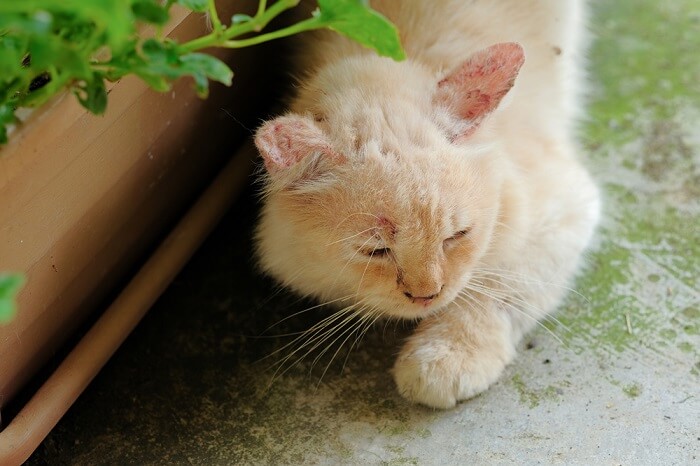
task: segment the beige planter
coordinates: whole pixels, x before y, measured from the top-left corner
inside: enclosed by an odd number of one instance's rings
[[[20,312],[9,325],[0,326],[0,413],[85,319],[118,292],[218,170],[248,133],[236,120],[253,121],[270,90],[263,85],[263,67],[255,66],[257,56],[271,56],[260,47],[218,55],[232,66],[236,74],[232,88],[214,85],[208,100],[198,100],[189,81],[179,81],[170,93],[156,94],[137,78],[126,78],[110,87],[108,112],[99,118],[89,114],[70,96],[61,96],[35,113],[10,137],[10,143],[0,150],[0,271],[22,271],[28,280],[18,299]],[[203,34],[205,25],[202,17],[174,8],[174,16],[165,33],[182,40]],[[21,460],[39,443],[34,440],[17,455],[4,457],[22,446],[8,445],[11,425],[0,434],[0,464]],[[224,184],[245,180],[246,163],[233,165]],[[194,248],[199,240],[193,237],[184,240]],[[166,266],[176,271],[183,259]],[[207,218],[211,224],[219,213],[213,212]],[[12,442],[23,434],[13,431]],[[12,420],[4,416],[2,428]],[[102,334],[110,336],[109,327]],[[219,195],[230,196],[231,190]]]

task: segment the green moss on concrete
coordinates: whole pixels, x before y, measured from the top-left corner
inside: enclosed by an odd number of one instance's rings
[[[419,458],[415,457],[400,457],[387,461],[382,461],[380,464],[383,466],[416,466],[421,464]]]
[[[686,341],[683,341],[678,343],[678,348],[682,351],[686,353],[692,353],[696,349],[690,342]]]
[[[624,394],[630,398],[636,398],[641,395],[642,389],[640,385],[636,383],[632,383],[634,384],[627,385],[622,388]]]
[[[519,374],[514,374],[510,380],[512,385],[518,393],[520,402],[532,409],[538,407],[542,401],[546,400],[551,401],[556,401],[560,400],[563,393],[563,389],[552,385],[540,388],[532,388],[527,385]],[[562,385],[568,385],[568,382],[563,382]]]
[[[562,324],[551,323],[547,325],[574,353],[594,352],[602,356],[630,352],[653,354],[661,360],[678,360],[682,353],[700,357],[700,289],[700,128],[700,62],[695,51],[700,50],[699,17],[696,1],[661,2],[642,0],[638,2],[599,2],[594,4],[596,20],[593,24],[597,39],[592,50],[593,73],[599,81],[593,90],[590,111],[592,117],[584,129],[589,164],[604,193],[604,219],[598,235],[598,244],[588,258],[585,272],[575,285],[584,296],[571,295],[558,317]]]
[[[652,0],[641,0],[626,2],[598,2],[594,4],[596,20],[592,24],[596,39],[592,51],[593,72],[600,85],[594,89],[594,102],[590,109],[591,119],[586,131],[591,141],[598,143],[614,142],[618,144],[639,138],[635,126],[635,114],[640,108],[651,109],[657,118],[665,118],[673,115],[675,110],[666,103],[680,98],[700,103],[697,55],[698,45],[697,22],[697,2],[693,0],[679,0],[671,2],[659,2]]]

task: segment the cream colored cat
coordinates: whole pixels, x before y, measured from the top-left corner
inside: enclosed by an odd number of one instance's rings
[[[351,312],[421,320],[401,351],[392,371],[399,391],[408,400],[445,409],[488,388],[514,357],[515,347],[525,332],[557,306],[599,219],[598,190],[577,160],[572,128],[577,112],[583,26],[582,3],[574,0],[372,1],[371,5],[397,24],[409,59],[401,63],[379,57],[334,33],[305,37],[301,67],[305,73],[288,114],[265,123],[256,133],[256,142],[265,163],[265,202],[256,236],[260,262],[264,271],[300,294],[345,306]]]

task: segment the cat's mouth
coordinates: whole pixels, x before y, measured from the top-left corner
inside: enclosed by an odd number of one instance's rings
[[[409,298],[408,305],[403,305],[403,317],[411,319],[418,318],[423,318],[439,311],[449,305],[455,298],[447,293],[442,292],[439,296],[428,298]]]
[[[381,293],[367,296],[369,306],[379,310],[387,315],[403,319],[421,319],[429,316],[443,309],[455,301],[456,295],[453,289],[443,289],[437,296],[431,297],[408,297],[403,292],[395,294],[393,293],[389,296]]]
[[[426,307],[426,308],[430,306],[437,298],[410,298],[411,302],[419,306]]]

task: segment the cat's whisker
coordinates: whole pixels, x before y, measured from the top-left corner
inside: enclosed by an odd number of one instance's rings
[[[370,312],[371,313],[366,313],[359,318],[357,324],[353,326],[351,331],[346,331],[331,342],[327,347],[316,359],[317,360],[330,348],[334,345],[337,340],[347,333],[347,335],[339,345],[335,352],[334,352],[319,379],[319,385],[334,360],[347,341],[351,338],[354,333],[359,330],[359,334],[364,334],[361,329],[368,321],[370,326],[375,321],[371,318],[376,316]],[[353,343],[348,351],[349,351],[355,343]],[[357,343],[357,336],[355,341]]]
[[[332,304],[352,298],[352,294],[317,304],[294,313],[285,317],[281,319],[267,327],[261,334],[264,334],[271,329],[290,319],[291,319],[307,312],[309,312],[325,306],[328,306]]]
[[[573,331],[554,315],[545,313],[545,312],[531,303],[524,299],[519,297],[509,295],[501,301],[505,304],[514,306],[519,304],[522,308],[523,313],[528,310],[532,312],[532,317],[544,321],[551,322],[562,329],[567,333],[571,333]]]
[[[512,303],[508,302],[497,296],[490,294],[491,289],[480,287],[474,287],[468,284],[467,288],[491,298],[495,300],[534,322],[534,323],[542,328],[554,338],[563,346],[566,346],[562,339],[546,326],[537,318],[531,315],[523,309],[517,306]]]
[[[487,312],[483,303],[469,293],[469,290],[463,290],[462,294],[458,295],[458,298],[472,309],[476,309],[483,317]]]
[[[484,268],[478,269],[480,271],[498,277],[507,277],[515,281],[519,281],[525,284],[545,285],[559,288],[569,293],[575,294],[587,302],[591,301],[584,295],[579,292],[575,289],[567,286],[563,283],[550,280],[539,280],[531,276],[516,272],[512,270],[504,269],[493,267]],[[560,274],[556,270],[551,276],[556,276]]]
[[[304,342],[286,356],[281,360],[272,365],[272,367],[278,366],[273,374],[272,381],[276,380],[276,378],[284,374],[297,364],[302,361],[317,348],[352,321],[354,314],[351,314],[341,321],[340,324],[327,328],[320,333],[315,334],[312,338]],[[287,365],[287,364],[298,352],[306,350],[301,356],[297,357],[294,363]]]
[[[262,360],[266,359],[302,341],[306,337],[311,337],[319,332],[324,330],[327,326],[332,324],[342,317],[353,311],[358,304],[355,303],[351,305],[341,309],[321,320],[308,329],[303,332],[295,339],[261,359]]]
[[[528,309],[535,311],[533,317],[553,322],[564,329],[566,332],[570,333],[571,329],[569,328],[553,315],[546,312],[536,307],[531,303],[518,295],[523,291],[518,289],[517,289],[504,282],[499,281],[491,277],[487,277],[486,279],[509,289],[511,293],[499,291],[482,283],[480,283],[478,278],[472,280],[472,283],[479,284],[494,293],[502,293],[501,297],[501,301],[512,301]]]
[[[359,296],[363,281],[367,271],[371,263],[372,259],[374,255],[374,252],[372,252],[369,257],[367,261],[366,265],[360,278],[356,292],[356,296]]]
[[[546,327],[537,319],[517,308],[508,303],[503,302],[496,298],[492,297],[490,299],[494,299],[509,307],[512,307],[516,312],[520,313],[538,325],[542,326],[546,331],[550,333],[553,337],[563,345],[562,340],[549,329]],[[476,304],[478,308],[480,308],[482,312],[485,311],[483,303],[473,297],[468,293],[469,289],[465,289],[463,292],[462,298],[471,298],[471,300],[466,302]],[[490,297],[488,294],[480,290],[472,290],[485,296]]]
[[[369,216],[377,220],[380,220],[380,217],[374,214],[367,212],[355,212],[348,215],[343,219],[337,223],[333,229],[333,231],[337,230],[341,225],[350,219],[356,216]]]
[[[313,326],[306,332],[292,342],[277,350],[275,353],[301,342],[295,349],[284,358],[272,365],[282,367],[291,358],[296,354],[304,349],[308,349],[297,361],[302,360],[339,331],[341,330],[356,317],[361,314],[366,305],[359,302],[337,312]],[[359,310],[355,309],[359,306],[364,306]],[[336,322],[342,318],[339,324]]]
[[[544,312],[540,309],[518,296],[516,292],[510,293],[487,286],[476,281],[472,281],[468,286],[473,290],[481,293],[499,301],[505,304],[512,304],[512,302],[522,305],[525,309],[533,312],[531,317],[536,318],[541,317]]]
[[[369,321],[365,327],[358,336],[354,342],[352,346],[356,346],[364,337],[370,328],[375,324],[377,320],[384,317],[384,313],[380,308],[374,307],[367,313],[370,315],[374,314],[374,318],[370,321]]]
[[[503,222],[496,220],[498,221],[494,222],[494,226],[501,227],[506,229],[509,230],[510,234],[519,238],[527,238],[528,236],[523,234],[522,232],[517,230],[511,226]]]
[[[396,320],[397,319],[392,319],[391,316],[389,316],[385,319],[385,323],[382,332],[382,338],[385,339],[386,337],[386,332],[388,327],[392,320]]]
[[[360,326],[363,322],[365,314],[366,307],[362,307],[359,311],[351,316],[350,325],[348,326],[341,332],[335,336],[316,356],[312,362],[310,368],[312,370],[325,353],[333,347],[337,341],[347,334],[347,335],[340,345],[341,348],[345,342]],[[310,350],[312,351],[317,347],[326,342],[329,339],[325,339],[313,348]]]
[[[368,331],[375,323],[379,319],[383,316],[383,312],[379,309],[373,306],[366,314],[368,317],[365,324],[364,328],[359,331],[355,339],[349,348],[343,363],[341,367],[341,373],[345,368],[350,354],[353,348],[359,346],[359,343],[364,337]],[[374,318],[370,317],[374,315]]]
[[[368,330],[374,323],[378,318],[382,316],[382,311],[375,307],[371,307],[370,309],[365,312],[362,318],[364,322],[364,328],[359,328],[356,333],[356,337],[348,349],[344,362],[341,369],[341,373],[344,368],[347,362],[349,355],[354,347],[358,347],[361,340],[364,336]]]
[[[361,246],[360,246],[350,258],[346,261],[344,265],[338,273],[334,282],[333,283],[333,287],[336,284],[338,279],[340,278],[347,267],[352,261],[355,257],[372,239],[370,236]]]
[[[346,216],[344,219],[339,222],[331,229],[331,233],[335,233],[340,226],[350,219],[356,216],[369,216],[375,219],[379,220],[379,217],[377,215],[365,212],[356,212]],[[374,227],[371,227],[348,237],[335,241],[328,243],[327,246],[342,242],[352,238],[363,234],[374,229]]]
[[[350,239],[354,238],[374,229],[374,227],[372,227],[361,231],[357,233],[344,238],[339,239],[326,244],[326,246],[330,246],[341,242],[344,242]]]
[[[568,287],[564,284],[551,281],[539,280],[535,278],[504,269],[488,268],[475,269],[472,273],[473,278],[481,278],[489,280],[500,285],[506,286],[510,289],[518,292],[525,291],[514,287],[517,282],[524,285],[536,285],[544,288],[551,287],[557,288],[570,293],[577,295],[585,301],[590,302],[588,298],[572,288]]]
[[[309,335],[309,337],[298,349],[314,344],[314,346],[311,350],[315,349],[318,346],[333,335],[336,330],[339,330],[352,321],[365,307],[361,307],[358,311],[357,306],[354,306],[342,315],[330,320],[320,327],[316,331]],[[342,320],[339,319],[343,317]]]
[[[488,268],[475,269],[472,273],[474,274],[483,273],[489,275],[489,278],[496,277],[501,277],[506,278],[526,284],[545,285],[559,288],[567,292],[575,294],[590,304],[590,301],[587,297],[576,290],[561,283],[558,283],[551,281],[538,280],[533,277],[522,274],[519,274],[511,270],[490,267]]]

